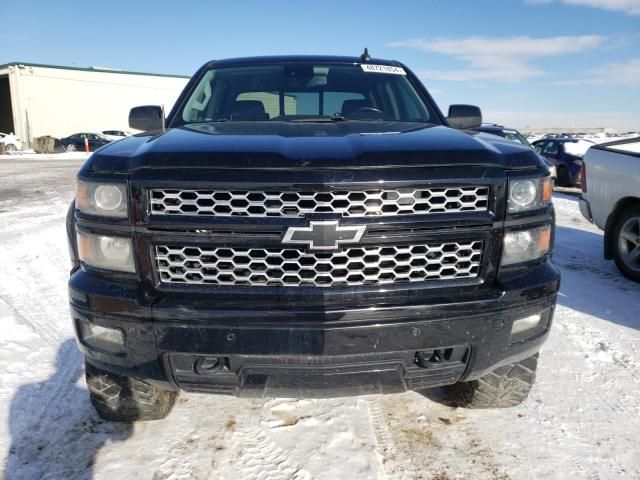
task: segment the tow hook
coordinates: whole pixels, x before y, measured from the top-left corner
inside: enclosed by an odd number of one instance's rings
[[[433,366],[440,363],[444,360],[444,352],[439,349],[430,349],[427,350],[416,352],[414,361],[417,365],[421,367],[426,368]]]
[[[196,374],[203,375],[210,375],[218,373],[224,370],[228,370],[228,359],[224,357],[207,356],[197,358],[194,363],[194,370]]]

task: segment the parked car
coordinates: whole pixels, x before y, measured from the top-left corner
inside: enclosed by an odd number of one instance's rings
[[[531,145],[525,137],[521,133],[516,130],[511,128],[507,128],[501,125],[489,123],[483,123],[481,126],[474,129],[476,131],[488,133],[500,136],[532,148]]]
[[[533,146],[539,154],[556,166],[557,184],[564,187],[577,186],[580,184],[580,171],[584,154],[594,143],[586,140],[573,138],[561,138],[557,137],[539,140],[533,143]]]
[[[0,143],[4,144],[5,152],[11,152],[15,151],[22,150],[22,144],[21,140],[14,135],[0,132]]]
[[[105,130],[100,133],[104,136],[104,137],[110,140],[115,141],[120,140],[129,136],[130,134],[124,131],[120,130]]]
[[[60,139],[61,143],[63,144],[67,151],[71,152],[76,151],[85,151],[85,138],[88,140],[89,150],[93,151],[111,142],[108,138],[101,134],[95,133],[77,133],[65,138]]]
[[[507,139],[528,147],[534,149],[531,143],[518,131],[514,129],[495,124],[483,124],[483,125],[473,130],[480,132],[488,133],[506,138]],[[540,157],[551,171],[551,175],[554,181],[557,179],[557,174],[555,164],[544,156],[540,155]]]
[[[583,216],[604,231],[604,258],[613,259],[621,272],[627,277],[640,283],[640,136],[597,145],[590,148],[584,158],[581,188],[580,210]]]
[[[262,57],[212,61],[204,65],[187,84],[166,121],[159,105],[132,108],[129,127],[144,132],[98,150],[78,171],[76,201],[70,206],[67,224],[73,266],[68,286],[71,315],[86,364],[87,385],[94,408],[106,419],[122,421],[158,419],[168,414],[180,390],[247,395],[327,396],[393,392],[444,386],[455,405],[476,408],[512,407],[525,400],[534,382],[539,350],[549,334],[561,276],[552,261],[554,214],[550,173],[533,150],[495,136],[470,131],[482,124],[478,106],[452,105],[446,118],[415,74],[398,61],[370,59],[365,53],[362,57],[310,56]]]

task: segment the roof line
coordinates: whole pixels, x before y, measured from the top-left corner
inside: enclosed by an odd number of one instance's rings
[[[211,67],[221,65],[240,65],[261,64],[279,62],[285,63],[306,62],[331,63],[340,63],[359,64],[363,62],[360,56],[315,55],[269,55],[265,56],[254,56],[227,58],[211,60],[204,65]],[[395,60],[389,60],[377,58],[373,58],[367,63],[377,64],[399,66],[403,66],[402,63]]]
[[[46,68],[80,71],[121,74],[164,77],[177,78],[190,78],[189,76],[143,72],[109,69],[105,68],[83,67],[76,67],[55,65],[21,62],[12,62],[0,65],[0,69],[7,68],[13,66],[22,66]]]

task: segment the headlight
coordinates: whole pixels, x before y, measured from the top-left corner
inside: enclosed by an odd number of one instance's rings
[[[528,230],[522,230],[509,232],[505,234],[502,254],[501,265],[508,265],[530,261],[541,257],[549,252],[550,246],[551,228],[548,224],[547,226]]]
[[[126,189],[124,184],[106,184],[78,181],[76,195],[76,206],[81,212],[92,215],[111,217],[126,218],[127,214],[127,202]]]
[[[517,179],[511,179],[509,182],[509,188],[508,209],[510,213],[530,210],[544,207],[550,203],[552,195],[552,182],[551,177],[545,177],[543,178]]]
[[[131,238],[97,235],[77,232],[78,248],[78,252],[80,260],[89,266],[100,269],[134,273],[135,271],[135,266],[133,258],[133,248]]]

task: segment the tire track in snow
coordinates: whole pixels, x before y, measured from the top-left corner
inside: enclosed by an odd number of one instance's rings
[[[25,325],[30,331],[41,338],[46,344],[51,345],[58,343],[60,339],[59,334],[59,329],[55,328],[55,324],[42,324],[29,318],[32,316],[28,313],[22,314],[20,310],[26,309],[26,305],[19,299],[13,304],[9,298],[5,297],[5,295],[0,295],[0,301],[5,305],[7,309],[11,311],[18,323]],[[15,305],[19,306],[17,309]]]
[[[3,241],[0,245],[0,258],[4,259],[0,267],[0,277],[9,279],[9,282],[0,284],[0,296],[29,328],[43,339],[48,345],[55,345],[72,333],[68,310],[67,286],[68,274],[68,253],[66,247],[65,229],[63,225],[57,225],[42,231],[38,234],[25,234],[10,242]]]
[[[383,467],[386,475],[390,480],[401,479],[410,479],[417,478],[417,473],[414,469],[412,459],[403,453],[404,449],[403,441],[395,441],[386,422],[385,415],[379,403],[373,400],[369,400],[370,419],[376,440],[378,453],[382,459]]]
[[[371,419],[378,444],[378,453],[382,456],[385,472],[390,480],[408,480],[412,479],[443,480],[454,478],[468,478],[492,480],[506,480],[510,478],[494,457],[493,451],[473,429],[459,410],[440,403],[445,401],[441,391],[436,389],[428,394],[437,401],[430,401],[415,391],[397,395],[376,396],[369,400]]]
[[[308,474],[295,462],[290,459],[291,453],[281,448],[265,433],[263,423],[263,409],[266,405],[264,401],[258,400],[253,400],[248,408],[234,420],[234,433],[229,450],[230,454],[224,461],[228,476],[224,476],[221,478],[240,478],[248,480],[310,480]]]

